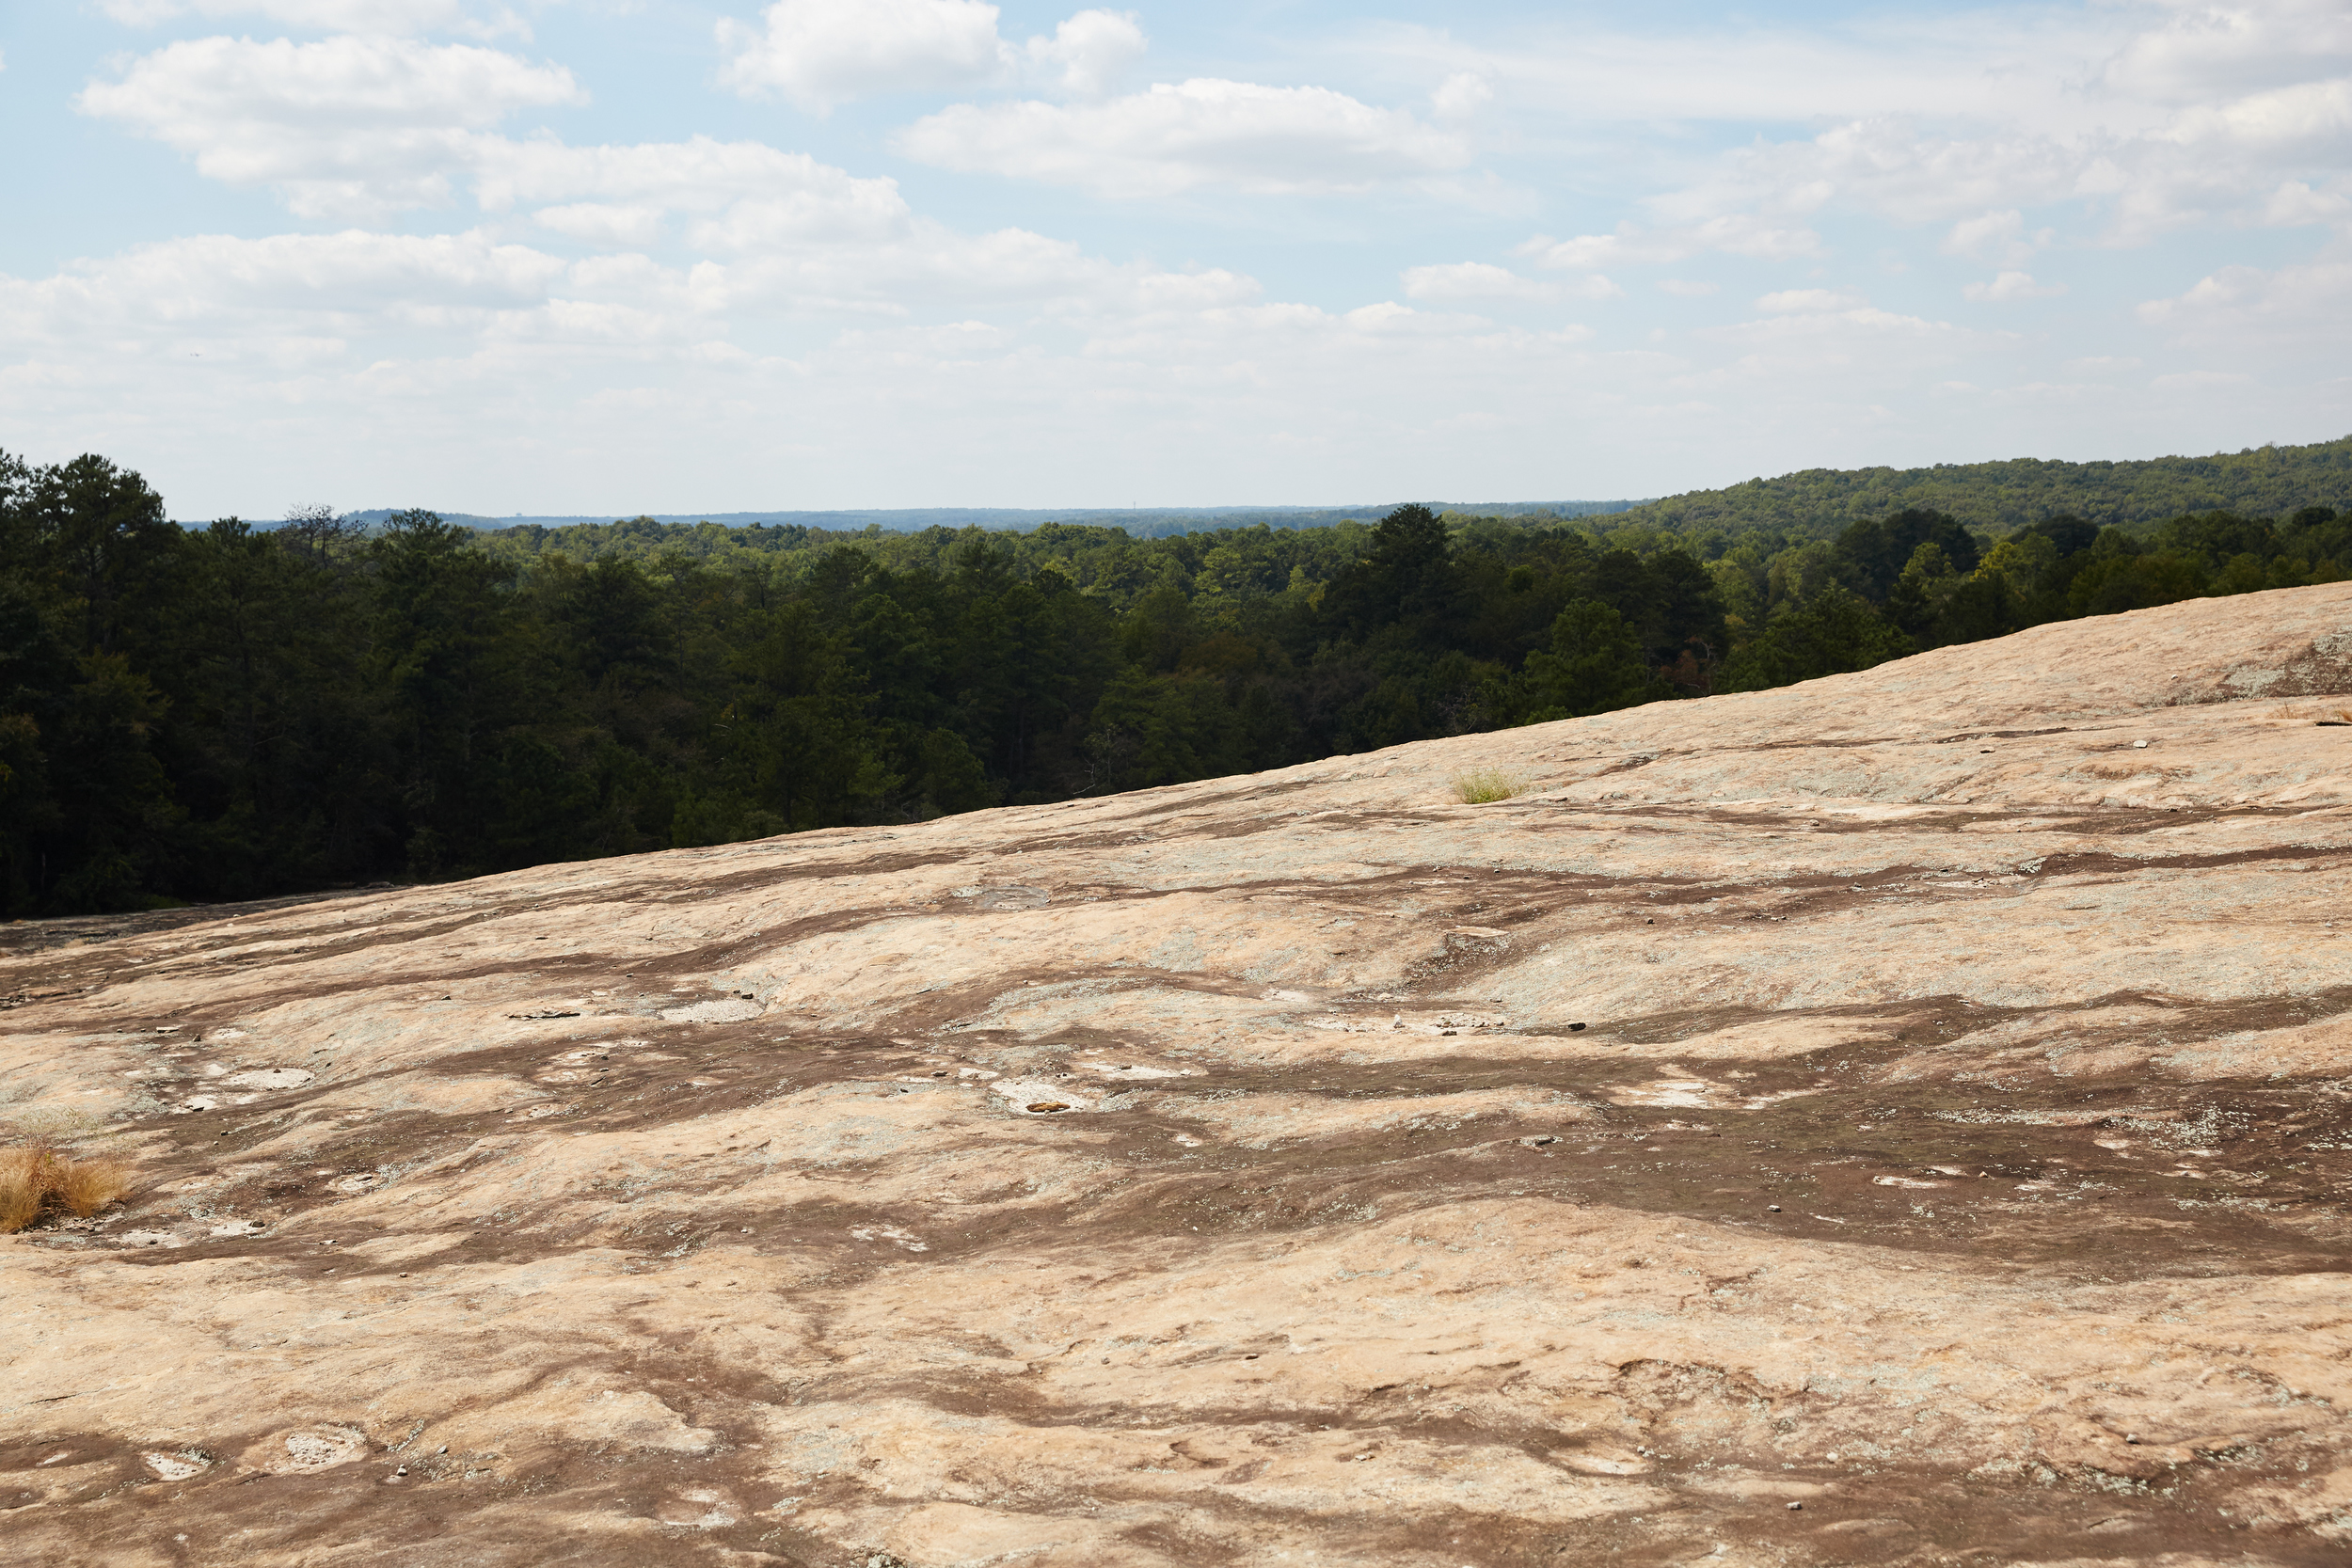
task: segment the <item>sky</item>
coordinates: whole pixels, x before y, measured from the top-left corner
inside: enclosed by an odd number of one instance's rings
[[[2352,17],[2344,0],[2061,5],[1361,4],[1208,0],[1121,9],[941,0],[0,0],[0,448],[43,463],[94,451],[144,473],[182,519],[400,505],[498,515],[918,506],[1114,507],[1645,498],[1815,467],[2141,457],[2335,438],[2352,431]]]

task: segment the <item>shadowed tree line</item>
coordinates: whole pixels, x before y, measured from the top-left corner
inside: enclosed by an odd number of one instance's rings
[[[855,823],[897,821],[1244,772],[1414,740],[1809,678],[2049,620],[2344,576],[2352,524],[2317,506],[2278,523],[2217,514],[2179,518],[2140,535],[2052,518],[1991,544],[1938,513],[1911,510],[1799,544],[1761,531],[1702,556],[1659,536],[1596,535],[1583,520],[1449,517],[1406,505],[1378,522],[1295,531],[1255,527],[1138,541],[1115,529],[1050,525],[1022,535],[941,529],[907,535],[769,530],[714,542],[619,524],[589,558],[406,512],[365,531],[319,508],[266,531],[233,519],[183,529],[139,476],[94,455],[40,468],[0,453],[0,911],[11,916],[262,895],[389,878],[429,879]]]

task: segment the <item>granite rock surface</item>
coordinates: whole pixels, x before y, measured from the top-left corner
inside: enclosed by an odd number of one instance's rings
[[[0,927],[0,1119],[12,1133],[131,1159],[139,1184],[108,1214],[0,1238],[0,1557],[42,1564],[2340,1564],[2352,1528],[2352,585],[2334,584],[2070,623],[1770,693],[1685,702],[1123,796],[297,901]],[[1466,806],[1449,782],[1475,768],[1520,775],[1522,794]]]

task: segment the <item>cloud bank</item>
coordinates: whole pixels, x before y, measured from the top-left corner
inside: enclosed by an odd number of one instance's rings
[[[2352,285],[2352,19],[2320,3],[2049,5],[1974,19],[1888,12],[1863,25],[1783,23],[1573,30],[1546,9],[1330,27],[1248,11],[1079,9],[1024,38],[981,0],[787,0],[692,27],[650,10],[462,0],[105,0],[70,97],[102,144],[172,158],[169,223],[133,242],[72,243],[0,274],[0,416],[39,453],[116,450],[196,509],[235,510],[244,475],[288,468],[269,490],[390,498],[421,471],[470,509],[1327,499],[1359,494],[1645,494],[1818,463],[2132,453],[2340,435],[2352,421],[2344,341]],[[654,43],[686,74],[649,91]]]

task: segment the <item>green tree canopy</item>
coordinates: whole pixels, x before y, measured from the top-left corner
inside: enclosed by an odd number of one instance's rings
[[[1865,600],[1842,588],[1833,587],[1801,609],[1772,622],[1764,633],[1737,651],[1724,669],[1721,688],[1727,691],[1750,691],[1788,685],[1831,674],[1863,670],[1915,651],[1908,637],[1882,618]]]

